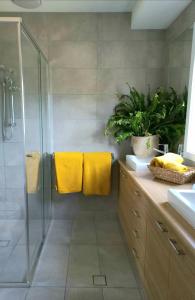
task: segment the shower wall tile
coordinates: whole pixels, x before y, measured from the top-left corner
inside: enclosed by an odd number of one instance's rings
[[[4,188],[5,186],[5,173],[4,166],[0,166],[0,188]]]
[[[148,50],[146,61],[146,66],[149,68],[163,68],[165,64],[165,56],[166,46],[164,42],[165,41],[152,41],[148,42],[148,47],[147,52]]]
[[[0,166],[3,166],[4,164],[4,160],[3,147],[3,143],[0,139]]]
[[[23,165],[24,161],[24,148],[22,143],[4,143],[4,147],[5,163],[6,166],[19,166]]]
[[[97,66],[97,46],[95,42],[87,42],[83,41],[77,42],[79,41],[72,41],[68,42],[55,41],[57,42],[52,42],[50,47],[49,50],[50,58],[49,56],[51,66],[56,67],[77,68],[96,68]]]
[[[7,166],[5,169],[5,176],[6,184],[6,188],[23,188],[24,186],[24,168],[19,166]]]

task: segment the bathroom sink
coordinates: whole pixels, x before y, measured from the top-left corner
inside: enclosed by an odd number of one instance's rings
[[[195,190],[185,190],[169,189],[168,192],[168,200],[171,206],[177,210],[186,220],[187,222],[191,224],[191,225],[195,230]]]

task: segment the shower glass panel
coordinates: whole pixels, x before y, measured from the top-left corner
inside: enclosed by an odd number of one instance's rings
[[[26,232],[26,211],[24,183],[24,168],[23,125],[21,94],[21,89],[18,40],[18,32],[17,24],[13,22],[0,22],[0,283],[13,282],[25,282],[27,279],[27,255]]]
[[[27,200],[29,236],[29,243],[30,267],[32,268],[36,260],[43,238],[43,183],[42,174],[43,174],[42,167],[42,137],[41,114],[41,101],[40,78],[40,57],[39,52],[24,31],[22,31],[21,40],[23,74],[24,96],[24,118],[25,134],[24,141],[26,161],[27,191]]]
[[[50,151],[51,153],[50,136],[50,127],[49,116],[50,114],[49,109],[50,105],[49,100],[50,102],[49,93],[49,73],[48,66],[47,62],[43,56],[41,56],[41,85],[42,107],[42,115],[43,137],[43,176],[44,198],[44,234],[46,234],[48,230],[51,218],[51,163],[51,158]]]
[[[51,154],[49,140],[49,120],[48,63],[38,46],[26,30],[22,23],[20,18],[0,18],[0,286],[25,286],[30,283],[49,225],[51,217]]]

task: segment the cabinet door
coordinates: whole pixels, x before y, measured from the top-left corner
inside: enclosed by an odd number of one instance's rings
[[[188,250],[185,250],[181,243],[174,239],[170,239],[170,240],[172,247],[172,251],[170,267],[169,286],[168,300],[195,300],[195,263],[194,258],[191,258],[187,251]]]
[[[170,254],[171,250],[168,243],[167,234],[166,230],[163,224],[157,220],[153,220],[152,218],[148,217],[147,224],[147,237],[146,244],[145,267],[145,275],[146,287],[151,300],[167,300],[168,292],[169,276]]]

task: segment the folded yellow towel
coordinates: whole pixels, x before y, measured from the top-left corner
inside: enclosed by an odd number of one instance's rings
[[[40,162],[41,156],[39,152],[33,152],[26,155],[26,168],[27,186],[27,193],[37,193],[39,186],[39,178],[40,166]]]
[[[107,195],[110,193],[111,185],[111,164],[112,160],[111,153],[107,152],[98,152],[96,153],[84,153],[84,160],[83,181],[83,193],[86,195]]]
[[[151,160],[150,165],[154,167],[158,167],[172,170],[177,171],[181,173],[183,173],[189,170],[190,169],[186,166],[182,164],[184,160],[183,159],[180,155],[172,153],[168,153],[162,156],[156,157]]]
[[[83,154],[79,152],[55,152],[54,157],[55,162],[56,176],[57,186],[56,188],[59,193],[67,193],[80,192],[82,189],[82,182],[83,160]]]

